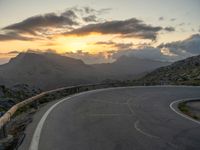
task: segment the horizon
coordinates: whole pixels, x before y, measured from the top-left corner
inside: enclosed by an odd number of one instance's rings
[[[109,62],[92,63],[88,63],[83,60],[78,58],[74,58],[69,56],[67,56],[63,54],[56,53],[53,51],[42,51],[26,50],[28,51],[23,51],[19,53],[18,53],[14,56],[2,63],[0,61],[0,65],[8,64],[10,61],[11,60],[17,58],[18,58],[19,55],[24,54],[30,54],[45,55],[49,55],[49,54],[57,56],[56,55],[63,57],[61,56],[63,56],[67,58],[71,58],[75,60],[79,60],[83,61],[84,64],[90,65],[103,64],[107,64],[114,63],[114,62],[119,60],[120,59],[125,57],[126,58],[130,58],[142,60],[147,60],[160,62],[172,64],[173,62],[166,61],[156,60],[146,58],[142,58],[137,56],[131,55],[122,55],[114,60],[114,59],[109,61]]]

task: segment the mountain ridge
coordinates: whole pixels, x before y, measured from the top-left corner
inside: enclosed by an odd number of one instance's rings
[[[138,81],[148,84],[177,84],[196,85],[200,85],[200,55],[191,57],[175,62],[168,66],[159,68],[153,71],[142,78]]]
[[[168,63],[161,62],[130,57],[125,56],[120,58],[114,62],[109,64],[102,64],[90,65],[86,64],[81,60],[68,57],[53,53],[34,53],[29,52],[25,53],[20,53],[17,57],[13,58],[6,64],[0,66],[0,84],[5,85],[26,84],[44,89],[54,88],[73,85],[82,84],[95,83],[100,82],[107,79],[122,80],[129,79],[133,79],[155,69],[159,67],[168,65]]]

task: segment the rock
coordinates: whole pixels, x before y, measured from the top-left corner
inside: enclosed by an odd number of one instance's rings
[[[22,101],[28,98],[40,93],[42,91],[39,89],[37,89],[29,86],[25,84],[20,84],[13,86],[9,88],[8,88],[4,86],[0,86],[0,108],[4,110],[7,110],[17,103]]]

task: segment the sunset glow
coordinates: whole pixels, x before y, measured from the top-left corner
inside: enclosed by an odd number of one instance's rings
[[[161,44],[183,41],[200,32],[200,23],[198,17],[200,9],[197,7],[200,1],[194,1],[190,3],[186,0],[179,0],[171,1],[167,4],[170,9],[165,11],[165,4],[163,0],[157,0],[149,4],[147,0],[141,2],[128,0],[123,3],[110,0],[107,5],[97,4],[91,7],[81,6],[74,6],[78,3],[87,5],[87,2],[64,2],[61,5],[54,2],[49,3],[48,9],[39,9],[38,4],[46,2],[37,0],[29,7],[28,13],[24,13],[21,8],[20,3],[9,3],[10,7],[5,8],[3,7],[8,5],[8,1],[2,1],[0,7],[2,12],[0,16],[6,20],[0,22],[1,31],[0,32],[0,59],[10,58],[12,56],[9,53],[13,51],[23,52],[29,50],[29,49],[39,51],[51,50],[60,54],[81,52],[88,53],[92,55],[97,55],[100,53],[105,53],[125,51],[130,50],[134,51],[149,48],[159,48]],[[169,53],[166,53],[163,49],[159,49],[160,53],[164,55],[177,55],[169,49]],[[13,17],[12,11],[18,12],[19,16],[14,18]],[[13,8],[15,6],[15,10],[8,12],[8,10]],[[72,7],[65,8],[66,3]],[[22,0],[25,5],[28,1]],[[181,7],[177,8],[180,4],[182,3]],[[141,4],[145,8],[141,9]],[[169,15],[169,11],[174,13]],[[1,16],[3,14],[6,16]]]

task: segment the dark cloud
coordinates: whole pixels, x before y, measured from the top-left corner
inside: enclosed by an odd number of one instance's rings
[[[184,26],[186,24],[184,23],[180,23],[179,26]]]
[[[4,52],[6,53],[0,53],[0,56],[10,56],[19,54],[20,52],[16,50],[12,50],[14,51]]]
[[[76,21],[77,17],[73,11],[72,10],[68,10],[66,11],[60,15],[58,15],[55,13],[50,13],[43,15],[34,16],[26,19],[18,23],[13,24],[8,26],[2,29],[5,30],[10,30],[24,33],[28,33],[33,35],[37,35],[36,31],[40,31],[43,29],[41,28],[56,27],[64,27],[69,26],[78,25],[78,22]]]
[[[105,8],[98,10],[94,9],[90,7],[86,7],[80,8],[74,7],[73,9],[82,13],[82,14],[86,14],[87,16],[87,14],[92,15],[90,14],[97,15],[101,15],[107,13],[112,9],[110,8]]]
[[[83,17],[83,20],[86,22],[98,22],[98,20],[97,16],[93,15],[89,15],[91,16]]]
[[[114,52],[115,51],[100,52],[96,54],[92,54],[88,52],[85,52],[81,50],[80,50],[76,52],[67,52],[63,55],[67,55],[66,56],[74,58],[83,60],[85,63],[90,64],[106,63],[111,62],[113,61],[112,56],[112,55]]]
[[[112,41],[104,42],[100,41],[102,42],[97,42],[94,44],[101,45],[110,45],[118,49],[119,50],[130,49],[133,45],[133,43],[117,43]]]
[[[65,33],[65,35],[75,35],[82,36],[87,35],[94,32],[105,34],[119,34],[124,37],[134,37],[142,39],[146,39],[155,40],[159,31],[162,30],[162,27],[158,26],[153,26],[143,23],[143,21],[133,18],[130,19],[121,21],[109,21],[101,23],[91,24],[75,29],[69,32]]]
[[[177,20],[175,19],[177,18],[171,18],[170,21],[172,21],[172,22]]]
[[[164,48],[169,50],[172,53],[179,56],[185,58],[183,57],[187,57],[195,55],[199,55],[200,53],[200,34],[195,34],[190,37],[182,41],[178,41],[164,44],[159,45],[158,47],[162,49]]]
[[[15,40],[28,41],[32,41],[36,39],[33,38],[22,36],[20,34],[13,32],[8,32],[4,34],[0,34],[0,41],[4,41]]]
[[[163,21],[164,19],[164,17],[159,17],[158,19],[159,21]]]
[[[67,31],[74,29],[74,27],[82,25],[84,21],[86,24],[90,22],[97,22],[101,20],[96,15],[100,15],[109,11],[109,9],[104,9],[96,10],[92,8],[88,7],[79,8],[75,7],[73,7],[59,14],[55,13],[49,13],[42,15],[38,15],[30,17],[20,22],[9,25],[0,30],[3,32],[0,35],[0,41],[7,40],[31,40],[39,37],[44,39],[48,38],[52,38],[49,36],[60,34]],[[30,38],[30,35],[34,37],[34,38]],[[26,35],[28,34],[29,36]]]
[[[92,63],[92,59],[94,63],[95,61],[95,59],[107,62],[109,61],[113,61],[120,57],[124,55],[127,56],[134,56],[139,58],[155,60],[161,61],[165,61],[172,62],[187,58],[195,55],[199,55],[200,53],[200,35],[198,34],[196,34],[184,40],[180,41],[163,44],[157,47],[145,46],[138,48],[132,49],[132,48],[125,50],[109,51],[108,57],[103,57],[106,56],[107,56],[105,51],[104,54],[104,55],[98,54],[93,57],[93,55],[88,53],[87,55],[83,54],[84,58],[90,57],[90,63]],[[109,45],[116,44],[110,41],[108,42],[97,42],[97,44],[111,44]],[[81,59],[82,58],[81,56],[83,55],[73,53],[73,55],[80,56],[77,58]]]
[[[170,56],[164,55],[159,48],[149,47],[145,47],[137,49],[133,49],[122,51],[118,51],[114,53],[113,52],[112,58],[116,60],[117,59],[122,56],[132,56],[144,59],[147,59],[161,61],[170,61],[174,60],[174,58]]]
[[[8,52],[8,54],[19,54],[20,52],[15,50],[13,51]]]
[[[144,47],[142,48],[135,49],[121,50],[114,50],[102,52],[95,54],[91,54],[87,52],[82,52],[84,51],[80,50],[76,52],[66,52],[65,55],[75,58],[83,60],[85,63],[92,64],[101,63],[112,62],[118,59],[119,57],[124,56],[132,56],[144,59],[148,59],[153,60],[169,62],[167,61],[173,61],[177,60],[177,56],[171,56],[163,54],[159,48],[149,47]]]
[[[169,32],[171,32],[175,31],[175,28],[174,27],[166,27],[163,29]]]

